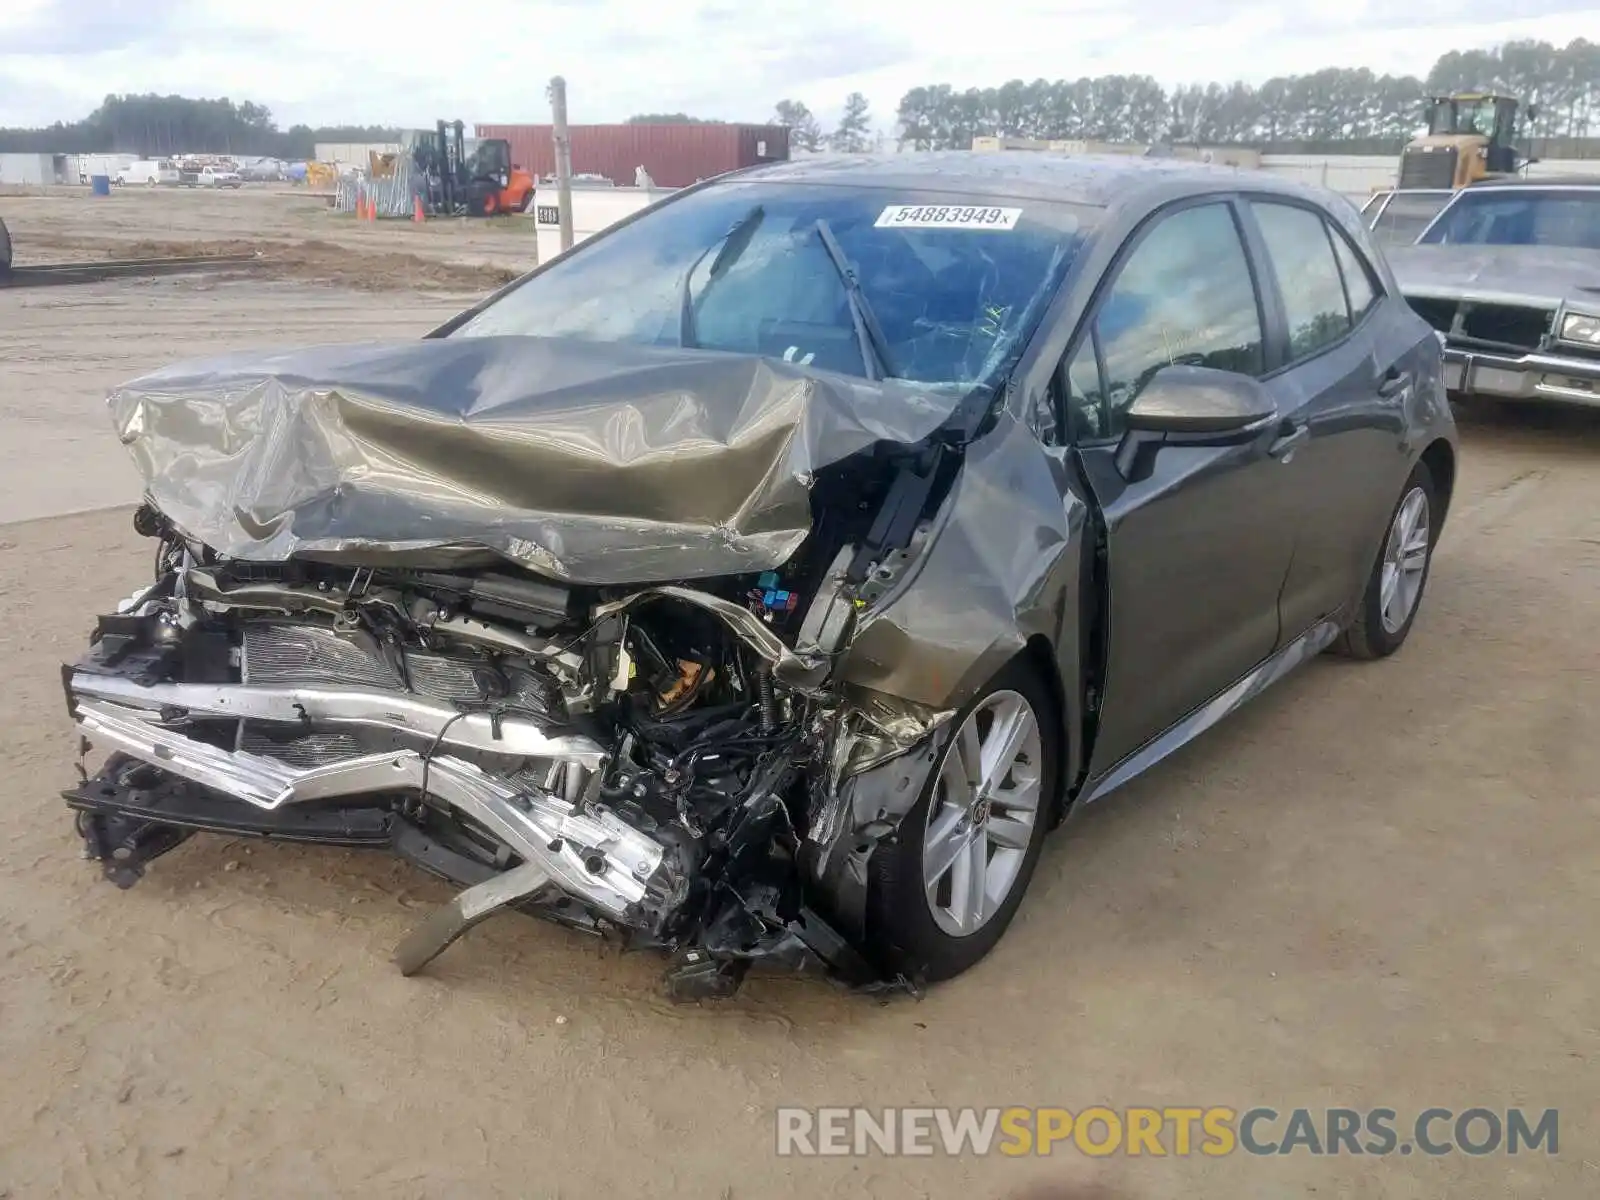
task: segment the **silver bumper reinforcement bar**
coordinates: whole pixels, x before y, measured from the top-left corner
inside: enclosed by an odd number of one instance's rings
[[[373,689],[269,686],[265,685],[164,683],[142,685],[127,678],[75,672],[68,684],[72,697],[105,700],[134,709],[147,710],[149,720],[156,720],[163,710],[177,710],[213,718],[255,720],[299,726],[309,722],[327,726],[358,725],[404,733],[426,742],[438,738],[441,744],[510,757],[566,760],[595,770],[606,753],[597,741],[580,735],[549,735],[539,723],[513,715],[494,717],[486,713],[464,713],[449,705],[406,693]]]
[[[1545,353],[1510,355],[1446,345],[1444,377],[1447,390],[1468,395],[1482,394],[1511,400],[1551,399],[1591,407],[1600,407],[1600,360]]]
[[[430,758],[410,749],[361,756],[326,765],[301,769],[269,757],[217,748],[157,724],[160,708],[138,707],[94,696],[128,689],[151,701],[206,711],[199,693],[254,694],[254,702],[271,689],[170,684],[146,689],[119,679],[81,675],[73,676],[74,716],[78,732],[94,746],[120,752],[170,773],[262,809],[399,792],[422,793],[449,806],[502,841],[525,864],[467,890],[422,924],[405,942],[398,961],[411,974],[492,911],[550,887],[578,899],[621,923],[640,923],[640,904],[670,896],[679,886],[661,845],[603,809],[583,810],[542,790],[516,786],[470,762],[443,753]],[[551,745],[588,739],[544,738],[546,756]],[[226,715],[251,716],[233,707],[223,707]]]

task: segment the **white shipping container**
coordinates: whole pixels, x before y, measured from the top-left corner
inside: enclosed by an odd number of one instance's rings
[[[399,143],[319,143],[314,146],[315,161],[365,169],[369,163],[369,155],[375,153],[380,155],[399,153],[402,149]]]
[[[57,182],[53,155],[36,153],[0,153],[0,184],[34,186],[43,186]]]
[[[572,196],[574,245],[600,232],[669,194],[674,189],[625,187],[574,188]],[[528,214],[534,219],[539,263],[547,262],[560,254],[559,207],[556,187],[540,185]]]

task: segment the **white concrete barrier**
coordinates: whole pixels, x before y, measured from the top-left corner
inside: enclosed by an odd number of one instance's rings
[[[573,226],[574,245],[670,194],[673,189],[621,187],[600,188],[575,186],[572,190]],[[552,184],[541,184],[536,193],[534,207],[529,215],[537,222],[537,246],[540,263],[548,262],[560,253],[559,212],[556,187]]]
[[[1262,157],[1262,169],[1293,178],[1301,182],[1353,196],[1394,187],[1397,179],[1398,156],[1266,155]],[[1600,160],[1547,160],[1534,163],[1527,172],[1530,177],[1541,178],[1568,175],[1600,177]]]

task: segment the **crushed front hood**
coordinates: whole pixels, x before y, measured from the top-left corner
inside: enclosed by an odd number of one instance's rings
[[[935,431],[962,401],[961,390],[865,381],[771,359],[727,353],[523,337],[488,337],[322,347],[286,353],[236,356],[166,368],[114,389],[109,401],[118,435],[131,452],[153,503],[184,532],[232,558],[278,561],[294,556],[357,563],[446,563],[494,554],[557,579],[600,585],[701,577],[775,568],[794,552],[811,528],[808,489],[814,471],[880,441],[916,443]]]
[[[1578,249],[1530,246],[1426,245],[1389,248],[1384,252],[1405,296],[1467,300],[1488,303],[1515,303],[1552,308],[1564,300],[1600,305],[1600,253]]]

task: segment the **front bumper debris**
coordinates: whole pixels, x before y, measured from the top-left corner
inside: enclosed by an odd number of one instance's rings
[[[705,908],[710,914],[695,945],[659,936],[665,918],[684,902],[685,866],[670,836],[658,841],[592,802],[582,805],[519,777],[515,783],[459,755],[493,752],[518,760],[533,756],[578,764],[598,762],[599,745],[578,734],[551,736],[532,721],[461,714],[451,723],[426,699],[352,689],[296,690],[244,684],[145,683],[68,667],[63,674],[68,706],[85,752],[92,746],[111,753],[104,767],[64,793],[89,857],[121,889],[137,883],[147,865],[199,832],[390,851],[465,889],[422,921],[398,946],[394,961],[407,976],[422,969],[472,927],[504,907],[523,909],[592,933],[627,930],[629,945],[669,951],[665,990],[676,1000],[729,996],[753,964],[879,990],[887,985],[857,951],[810,908],[787,920],[779,914],[778,886],[757,881],[741,891],[724,883]],[[219,745],[185,732],[188,722],[229,716],[285,722],[292,704],[327,722],[424,738],[428,743],[306,766]],[[447,809],[453,819],[502,847],[502,860],[492,865],[429,833],[424,806]],[[782,807],[774,803],[751,809],[745,854],[765,843]],[[390,805],[376,802],[382,796],[415,798]]]
[[[662,847],[618,821],[580,814],[565,800],[528,787],[512,788],[473,764],[443,753],[429,757],[409,748],[300,769],[267,757],[214,747],[162,728],[156,721],[162,709],[138,709],[89,698],[76,690],[105,692],[105,681],[78,675],[71,680],[77,729],[87,740],[267,812],[294,805],[353,798],[379,793],[414,792],[440,800],[500,838],[526,862],[540,864],[550,883],[620,919],[633,919],[649,900],[652,886],[670,894],[673,881],[657,877],[665,856]],[[240,706],[248,706],[251,688],[204,685],[216,694],[240,694]],[[148,688],[155,696],[191,685]]]

